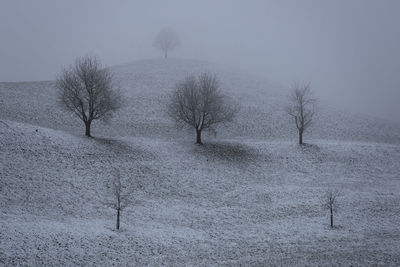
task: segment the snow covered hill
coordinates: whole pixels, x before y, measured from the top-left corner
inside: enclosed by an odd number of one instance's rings
[[[126,100],[125,105],[109,126],[95,122],[93,129],[94,138],[84,138],[82,122],[58,109],[53,82],[0,83],[0,265],[56,266],[61,265],[93,265],[97,266],[156,265],[190,266],[195,265],[346,265],[373,265],[400,266],[400,232],[398,226],[400,215],[400,134],[398,126],[376,119],[345,113],[323,105],[314,128],[305,136],[307,144],[303,146],[296,145],[296,134],[283,111],[285,95],[280,88],[250,74],[205,62],[186,60],[147,60],[115,67],[116,76]],[[208,70],[218,73],[224,88],[243,105],[236,124],[227,129],[220,129],[218,137],[206,136],[204,146],[195,146],[192,133],[179,133],[164,112],[166,97],[177,81],[189,74]],[[124,183],[141,181],[143,187],[132,194],[133,204],[122,212],[121,231],[115,231],[115,211],[102,203],[111,195],[106,182],[115,175],[114,169],[119,169]],[[329,215],[320,205],[326,190],[337,187],[342,193],[339,199],[340,208],[335,217],[335,229],[329,229]]]
[[[296,130],[284,110],[286,102],[286,91],[282,88],[256,76],[224,66],[194,60],[172,59],[140,60],[129,64],[113,67],[116,74],[116,80],[125,96],[125,104],[108,126],[100,122],[95,122],[93,128],[93,134],[99,136],[135,136],[165,138],[187,138],[187,134],[182,135],[175,127],[173,122],[167,117],[165,110],[168,94],[179,80],[190,74],[197,74],[201,72],[212,72],[217,73],[226,92],[241,104],[242,108],[235,123],[226,129],[218,129],[218,137],[231,139],[274,140],[291,140],[296,139]],[[53,81],[44,82],[0,83],[0,118],[29,123],[55,129],[65,130],[71,133],[82,134],[83,130],[82,123],[75,118],[61,110],[58,104]],[[360,115],[350,114],[336,109],[325,103],[320,103],[319,112],[313,128],[305,135],[306,143],[313,139],[334,140],[361,141],[400,143],[400,126],[383,120]]]
[[[303,265],[371,265],[376,264],[399,265],[400,232],[398,226],[400,215],[399,200],[400,146],[391,144],[317,141],[312,145],[301,147],[292,142],[282,141],[265,142],[228,140],[209,143],[203,146],[195,146],[192,141],[168,141],[151,138],[128,137],[115,139],[93,138],[72,135],[64,132],[6,120],[0,127],[1,196],[0,231],[0,265],[26,264],[31,265],[131,265],[207,265],[212,264],[241,265]],[[115,212],[101,203],[109,194],[105,183],[113,175],[111,167],[117,167],[125,178],[144,180],[144,187],[133,194],[134,204],[122,213],[122,231],[114,231]],[[336,228],[330,231],[328,213],[321,208],[320,200],[328,188],[341,188],[340,210],[335,217]]]

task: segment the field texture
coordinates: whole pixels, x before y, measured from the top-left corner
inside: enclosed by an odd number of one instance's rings
[[[31,266],[80,265],[106,266],[143,265],[195,266],[202,265],[278,265],[291,266],[295,265],[400,266],[400,143],[400,126],[377,119],[351,114],[323,105],[313,128],[305,136],[306,145],[296,145],[296,133],[284,112],[285,94],[280,88],[251,75],[203,62],[183,60],[147,60],[114,68],[121,90],[125,94],[126,103],[110,124],[96,123],[93,127],[94,138],[83,137],[83,124],[58,108],[54,82],[0,83],[0,265],[27,265]],[[205,146],[195,145],[192,131],[178,131],[164,113],[167,96],[177,81],[186,75],[202,71],[217,72],[226,91],[243,106],[235,124],[219,131],[217,136],[204,136]],[[121,230],[115,231],[115,211],[102,203],[112,196],[107,184],[114,176],[114,169],[120,169],[123,185],[143,184],[131,194],[133,203],[122,212]],[[322,208],[323,197],[328,189],[339,189],[341,194],[338,200],[339,208],[335,216],[335,228],[329,228],[329,212]]]

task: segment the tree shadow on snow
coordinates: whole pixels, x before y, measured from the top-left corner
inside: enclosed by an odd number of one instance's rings
[[[256,150],[248,146],[242,144],[234,143],[222,142],[224,143],[207,143],[201,146],[197,146],[194,150],[195,153],[199,153],[206,157],[207,161],[212,161],[216,160],[223,161],[238,163],[247,163],[255,160],[259,156]]]
[[[308,153],[317,153],[321,152],[321,148],[317,145],[315,144],[303,143],[302,145],[298,145],[299,149],[303,152]]]
[[[112,153],[117,154],[132,155],[137,156],[141,158],[149,158],[149,159],[153,158],[153,155],[148,151],[143,150],[143,149],[133,145],[127,142],[119,140],[107,138],[94,137],[91,139],[105,147]]]

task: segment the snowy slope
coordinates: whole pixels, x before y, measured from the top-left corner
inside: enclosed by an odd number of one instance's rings
[[[174,138],[187,138],[187,134],[182,135],[175,127],[173,122],[166,116],[165,109],[168,93],[173,89],[176,82],[190,74],[197,74],[201,72],[213,72],[217,73],[226,92],[243,106],[238,116],[236,123],[225,129],[219,129],[219,138],[237,139],[268,140],[292,140],[296,138],[296,130],[284,110],[286,102],[286,93],[282,88],[256,76],[224,66],[193,60],[172,59],[164,60],[156,59],[138,61],[129,64],[113,67],[116,74],[116,79],[125,97],[125,105],[118,113],[113,121],[108,126],[96,121],[93,130],[94,135],[103,136],[150,136],[169,139]],[[0,118],[29,123],[55,129],[65,130],[71,133],[82,134],[82,123],[70,115],[60,110],[57,100],[53,82],[0,83]],[[400,143],[400,126],[392,123],[366,116],[351,114],[336,109],[325,103],[321,103],[315,125],[305,136],[306,141],[313,139],[380,142],[395,143]]]
[[[143,60],[113,68],[126,102],[109,126],[96,121],[93,130],[94,138],[84,138],[82,123],[59,109],[53,82],[0,83],[0,265],[54,265],[172,265],[176,266],[207,265],[373,265],[400,266],[400,232],[398,226],[400,215],[400,126],[365,116],[350,114],[322,104],[314,128],[304,137],[308,145],[298,146],[296,134],[283,110],[285,95],[279,87],[251,74],[210,63],[190,60]],[[175,83],[187,75],[204,71],[216,72],[227,92],[243,105],[236,124],[226,129],[220,129],[217,137],[205,136],[205,146],[195,146],[192,132],[178,132],[164,112],[166,100]],[[122,231],[115,231],[115,212],[102,204],[110,194],[106,182],[114,175],[113,168],[120,169],[124,181],[141,181],[143,188],[133,193],[134,204],[122,212]],[[331,231],[327,212],[321,209],[321,198],[329,187],[342,190],[339,213],[335,217],[336,228]]]
[[[264,142],[228,140],[208,143],[204,146],[195,146],[192,141],[185,141],[130,137],[114,139],[88,138],[72,135],[64,132],[5,120],[0,126],[0,191],[1,212],[0,217],[0,265],[26,264],[31,265],[198,265],[220,264],[225,265],[399,265],[400,233],[398,226],[400,215],[399,200],[400,146],[395,144],[317,141],[312,145],[300,147],[293,142],[281,141]],[[135,203],[122,214],[122,231],[114,231],[114,211],[101,204],[108,192],[104,184],[113,166],[120,168],[124,178],[144,180],[144,187],[133,195]],[[330,231],[327,211],[321,209],[320,200],[327,188],[341,188],[340,210],[335,219],[337,227]]]

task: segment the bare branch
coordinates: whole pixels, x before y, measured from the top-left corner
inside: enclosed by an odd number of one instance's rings
[[[111,180],[110,178],[107,182],[106,185],[109,191],[109,195],[107,195],[106,200],[101,203],[104,205],[112,208],[117,211],[117,224],[116,228],[119,229],[120,225],[120,217],[123,210],[128,206],[132,204],[135,198],[135,191],[142,188],[142,183],[136,179],[122,179],[120,169],[116,168],[112,168]]]
[[[168,57],[168,53],[169,51],[174,49],[181,44],[178,36],[174,30],[170,28],[166,27],[161,30],[156,37],[153,43],[153,46],[163,51],[164,53],[164,57],[166,58]]]
[[[341,195],[341,194],[340,190],[336,189],[331,189],[327,190],[321,202],[323,208],[329,210],[330,214],[331,227],[333,228],[333,214],[338,211],[338,200],[337,200]]]
[[[59,91],[59,99],[61,103],[66,109],[74,114],[86,124],[86,135],[90,137],[90,125],[93,120],[101,119],[106,120],[120,107],[122,98],[120,93],[114,89],[112,72],[108,69],[102,67],[99,60],[95,57],[89,56],[85,56],[76,60],[75,64],[63,70],[57,78],[56,87]]]
[[[197,143],[201,144],[201,132],[204,130],[209,130],[215,132],[214,126],[220,124],[231,122],[239,110],[239,105],[232,103],[228,97],[221,93],[219,82],[215,74],[211,74],[203,73],[197,77],[191,76],[188,77],[177,85],[170,97],[170,100],[168,106],[168,115],[175,120],[179,127],[188,126],[194,128],[197,134]]]
[[[286,111],[294,120],[297,129],[299,133],[299,144],[303,144],[302,137],[304,132],[312,123],[313,117],[315,113],[315,108],[317,100],[313,96],[310,83],[302,84],[296,81],[292,86],[292,90],[288,98],[289,102],[286,107]]]

